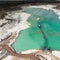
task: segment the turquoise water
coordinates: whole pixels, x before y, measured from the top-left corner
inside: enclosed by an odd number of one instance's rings
[[[17,39],[16,38],[16,42],[13,44],[13,48],[14,47],[16,51],[22,51],[32,49],[42,49],[42,48],[45,44],[45,40],[41,31],[38,27],[38,22],[40,24],[45,35],[47,39],[48,44],[47,42],[46,46],[47,45],[46,47],[51,49],[54,50],[60,50],[60,45],[59,47],[60,43],[60,21],[57,14],[55,14],[52,10],[48,10],[40,8],[25,8],[23,12],[31,14],[31,15],[28,20],[28,21],[31,25],[30,24],[30,28],[24,30],[20,32],[20,33]],[[39,20],[36,19],[39,18]]]

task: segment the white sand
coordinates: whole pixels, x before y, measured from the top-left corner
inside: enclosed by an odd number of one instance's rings
[[[21,52],[23,54],[28,54],[38,52],[40,50],[32,49],[34,50],[29,50]]]
[[[14,57],[10,55],[5,58],[2,60],[12,60],[13,58]]]
[[[20,13],[20,20],[21,20],[19,24],[15,27],[12,29],[7,30],[12,32],[17,31],[21,31],[21,30],[29,28],[29,24],[30,25],[27,21],[28,17],[29,19],[30,14],[24,13]],[[14,16],[17,20],[18,18],[15,17],[15,14]],[[18,15],[17,13],[16,17]]]
[[[28,6],[27,8],[40,8],[47,9],[48,10],[54,8],[52,7],[57,7],[54,5],[41,5],[37,6],[36,5],[32,6]]]
[[[52,54],[58,57],[59,59],[60,57],[60,51],[52,51]]]

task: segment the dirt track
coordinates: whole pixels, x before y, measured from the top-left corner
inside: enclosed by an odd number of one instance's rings
[[[0,50],[5,49],[7,50],[10,55],[23,58],[29,58],[35,60],[42,60],[40,59],[34,55],[32,54],[19,54],[12,50],[8,45],[4,44],[2,45],[0,45],[2,48]]]

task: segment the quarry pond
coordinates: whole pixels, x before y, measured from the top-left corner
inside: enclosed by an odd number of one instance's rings
[[[44,48],[54,50],[60,50],[60,45],[59,47],[60,43],[60,21],[59,17],[53,10],[49,10],[41,8],[36,8],[32,7],[34,8],[29,7],[31,8],[27,7],[29,8],[24,8],[22,12],[26,13],[31,15],[27,20],[30,25],[29,24],[29,28],[25,29],[21,31],[20,31],[19,35],[13,45],[12,45],[16,51],[21,51],[19,52],[31,49],[43,49]],[[24,16],[23,17],[24,19]]]

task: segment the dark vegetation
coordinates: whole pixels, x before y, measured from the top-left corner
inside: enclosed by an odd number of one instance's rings
[[[60,3],[58,1],[54,0],[24,0],[26,1],[23,0],[21,1],[0,1],[0,19],[3,19],[5,16],[6,15],[8,14],[5,12],[10,11],[8,12],[16,10],[21,10],[22,8],[22,6],[33,5],[42,5],[43,4],[44,5],[49,4],[53,4],[58,6],[53,8],[55,8],[60,9]],[[58,2],[58,3],[57,4],[57,2]]]
[[[57,6],[53,8],[58,9],[60,10],[60,4],[57,4]]]

